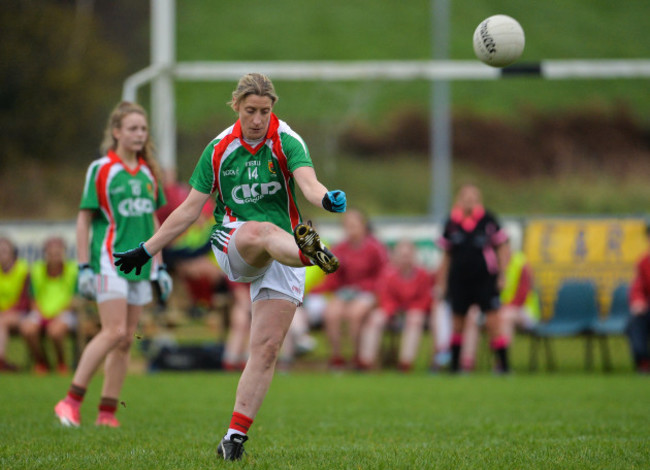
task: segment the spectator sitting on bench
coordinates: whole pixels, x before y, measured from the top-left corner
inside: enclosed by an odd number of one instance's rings
[[[631,316],[626,329],[626,333],[628,337],[635,368],[638,373],[645,374],[650,374],[650,354],[648,344],[650,337],[650,247],[641,257],[638,262],[636,268],[636,273],[631,285],[629,295],[629,300]],[[646,228],[646,235],[650,243],[650,224]]]
[[[35,372],[40,374],[47,373],[50,368],[41,340],[43,333],[52,340],[57,358],[57,372],[64,374],[69,372],[64,355],[64,341],[66,337],[76,326],[76,316],[72,309],[73,302],[76,289],[78,268],[75,261],[66,259],[66,246],[62,238],[52,237],[44,242],[43,260],[36,261],[32,266],[30,277],[31,312],[21,321],[20,329],[35,360]]]
[[[313,289],[311,293],[332,293],[323,314],[326,333],[331,350],[329,366],[332,370],[339,370],[345,367],[347,362],[344,356],[344,324],[347,324],[347,333],[350,338],[355,366],[358,365],[358,359],[360,340],[360,333],[365,322],[376,305],[376,284],[387,260],[387,252],[385,246],[373,235],[369,221],[366,215],[358,209],[349,208],[342,218],[343,229],[345,238],[331,249],[339,260],[340,268],[337,272],[327,276],[323,283]]]
[[[15,371],[17,367],[6,360],[6,352],[9,336],[12,331],[18,332],[20,320],[29,307],[29,301],[27,291],[29,276],[29,267],[26,261],[18,258],[18,250],[11,240],[5,237],[0,237],[0,372]]]
[[[382,272],[377,289],[379,308],[375,309],[362,331],[359,364],[362,369],[374,367],[380,347],[383,331],[390,322],[396,319],[398,314],[404,313],[404,322],[398,360],[398,367],[400,371],[407,372],[411,369],[416,356],[425,322],[430,313],[432,305],[432,276],[423,268],[418,265],[416,259],[416,248],[412,242],[404,240],[397,244],[394,250],[392,262]]]

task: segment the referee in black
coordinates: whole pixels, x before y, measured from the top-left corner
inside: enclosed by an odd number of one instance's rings
[[[455,204],[446,222],[443,234],[438,243],[444,252],[438,275],[437,295],[441,298],[446,298],[450,303],[453,316],[453,326],[451,342],[452,359],[451,364],[451,372],[459,372],[464,323],[468,311],[472,305],[477,305],[485,315],[487,328],[490,338],[490,345],[496,356],[495,373],[509,373],[508,354],[508,340],[501,330],[499,294],[504,282],[504,272],[509,258],[508,239],[506,232],[501,228],[495,216],[483,207],[481,192],[475,185],[467,184],[460,188]]]

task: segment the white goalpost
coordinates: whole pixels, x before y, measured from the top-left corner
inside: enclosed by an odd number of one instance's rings
[[[367,80],[403,81],[420,80],[496,80],[504,77],[523,76],[536,76],[551,80],[576,79],[627,79],[650,78],[650,59],[628,59],[626,60],[550,60],[513,66],[503,69],[499,69],[487,66],[477,61],[464,60],[434,61],[317,61],[229,62],[178,62],[169,67],[153,65],[127,78],[124,83],[123,94],[124,99],[135,100],[139,88],[165,74],[170,75],[174,80],[187,81],[236,81],[244,74],[254,70],[268,75],[278,80],[297,81],[344,81]]]

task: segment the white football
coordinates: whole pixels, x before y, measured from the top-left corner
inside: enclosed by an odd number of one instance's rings
[[[520,24],[514,19],[506,15],[495,15],[486,19],[479,24],[474,33],[473,40],[473,47],[477,58],[486,64],[495,67],[503,67],[511,64],[519,58],[524,50],[525,42],[524,32]]]

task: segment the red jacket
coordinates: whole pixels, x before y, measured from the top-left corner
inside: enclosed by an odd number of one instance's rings
[[[388,257],[386,248],[382,243],[372,236],[368,236],[358,245],[353,245],[345,240],[331,249],[339,260],[340,266],[336,272],[327,276],[324,282],[314,289],[311,293],[334,291],[345,287],[354,288],[366,292],[374,292],[380,275],[387,262]]]
[[[378,285],[377,292],[381,309],[389,316],[393,315],[399,312],[416,311],[426,313],[430,311],[432,302],[432,297],[433,277],[426,271],[420,267],[416,267],[406,276],[393,266],[387,266],[384,270]]]
[[[644,303],[646,307],[650,306],[650,254],[645,254],[640,260],[637,265],[635,277],[631,285],[629,296],[630,304],[639,303]]]

